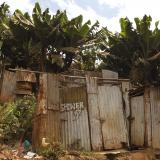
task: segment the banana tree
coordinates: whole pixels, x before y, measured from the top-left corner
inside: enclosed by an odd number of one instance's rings
[[[9,13],[9,6],[7,4],[3,3],[4,4],[0,5],[0,90],[1,92],[2,81],[4,66],[5,62],[5,58],[3,53],[2,51],[2,47],[5,40],[9,37],[10,33],[9,26],[8,28],[9,16],[10,18]]]
[[[58,11],[55,15],[51,16],[48,8],[44,11],[41,10],[40,6],[37,2],[33,10],[32,16],[31,18],[27,12],[23,14],[20,10],[16,10],[12,16],[9,22],[9,26],[12,34],[9,40],[4,42],[6,43],[3,46],[3,51],[8,58],[12,61],[11,66],[15,67],[17,66],[25,68],[29,68],[44,71],[59,72],[67,70],[71,65],[73,60],[81,50],[82,46],[87,43],[91,40],[95,38],[95,31],[96,25],[90,26],[90,20],[83,24],[83,18],[81,15],[70,20],[68,18],[65,11],[64,12]]]
[[[149,16],[145,15],[142,19],[136,18],[135,19],[136,28],[134,28],[132,23],[130,22],[128,18],[121,18],[120,21],[121,28],[121,32],[119,33],[114,34],[108,31],[106,28],[101,31],[100,37],[102,41],[102,48],[106,51],[110,53],[105,56],[106,57],[102,57],[103,61],[104,62],[102,67],[105,67],[119,72],[121,76],[126,77],[130,77],[133,82],[140,85],[145,84],[158,82],[160,78],[159,75],[160,71],[159,69],[160,55],[159,50],[160,52],[160,31],[158,28],[158,22],[155,23],[155,27],[152,31],[151,26],[152,18]],[[108,38],[103,38],[106,36]]]

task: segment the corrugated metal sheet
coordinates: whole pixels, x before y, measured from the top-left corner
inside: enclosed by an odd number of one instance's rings
[[[33,88],[32,83],[24,81],[18,81],[16,84],[16,90],[15,91],[16,95],[31,95],[32,93],[32,86]]]
[[[59,81],[58,76],[57,76],[53,74],[47,74],[47,107],[50,111],[51,110],[59,111],[59,102],[60,104],[59,97]]]
[[[51,74],[41,74],[39,78],[39,84],[38,101],[36,115],[36,117],[34,121],[33,140],[34,146],[38,146],[41,145],[42,139],[42,138],[46,138],[47,142],[52,143],[56,142],[60,142],[60,121],[59,102],[59,88],[57,76],[55,76]]]
[[[62,88],[60,93],[61,105],[60,103],[61,121],[61,134],[62,142],[66,148],[71,149],[83,150],[90,151],[91,149],[90,144],[89,125],[88,120],[87,101],[86,88],[84,87],[72,87],[70,88]]]
[[[144,141],[145,145],[146,146],[151,147],[152,145],[152,125],[151,112],[150,97],[150,89],[149,87],[145,87],[144,94],[144,104],[145,120],[145,138],[144,136],[145,142]]]
[[[91,135],[91,140],[92,150],[96,151],[100,151],[103,150],[102,139],[102,135],[100,119],[100,114],[98,100],[98,93],[97,78],[95,78],[87,76],[86,78],[87,86],[88,102],[89,118],[90,127]]]
[[[37,104],[35,116],[33,124],[33,129],[32,136],[33,146],[36,148],[41,146],[42,142],[42,138],[47,138],[48,141],[47,126],[49,125],[47,119],[48,121],[47,106],[47,74],[40,74],[39,77],[39,89],[37,97]]]
[[[35,73],[28,72],[26,71],[24,72],[20,71],[16,71],[16,77],[17,81],[23,81],[36,83],[36,78]]]
[[[32,143],[35,148],[37,148],[41,146],[42,142],[42,138],[44,138],[48,137],[48,136],[46,132],[47,130],[46,131],[47,127],[46,123],[47,121],[46,122],[47,118],[47,114],[42,114],[35,116],[35,117],[33,121],[33,125],[32,138]]]
[[[47,123],[46,121],[47,127],[47,137],[50,143],[51,142],[59,142],[60,140],[60,116],[59,107],[60,103],[59,92],[59,84],[58,77],[56,75],[52,74],[48,74],[47,77]]]
[[[109,71],[111,70],[106,70],[102,69],[102,76],[103,78],[107,78],[118,79],[118,73],[117,72]]]
[[[2,100],[6,100],[14,98],[15,96],[14,92],[16,87],[16,76],[14,72],[5,71],[3,77],[2,87],[1,92],[1,98]]]
[[[129,94],[130,86],[130,82],[122,82],[122,91],[124,103],[125,115],[127,126],[128,134],[129,132],[129,123],[130,123],[128,119],[128,118],[130,115],[130,105]]]
[[[131,113],[132,117],[131,128],[131,144],[134,145],[139,146],[143,146],[144,144],[145,128],[144,106],[144,100],[143,95],[141,96],[131,97]]]
[[[160,88],[158,87],[151,87],[150,90],[150,97],[151,111],[152,127],[152,147],[155,148],[160,149]]]
[[[124,114],[123,109],[122,97],[122,93],[120,87],[121,86],[115,85],[116,86],[107,84],[106,85],[100,86],[98,86],[98,97],[100,112],[100,118],[102,125],[102,131],[103,139],[104,149],[115,149],[122,148],[122,142],[124,143],[128,143],[127,130],[125,122]]]
[[[33,130],[32,134],[33,144],[34,147],[40,147],[42,143],[42,139],[45,138],[47,143],[51,143],[52,144],[58,142],[60,142],[60,125],[58,120],[60,117],[59,118],[59,113],[57,114],[52,111],[48,111],[46,114],[42,114],[36,115],[33,124]]]

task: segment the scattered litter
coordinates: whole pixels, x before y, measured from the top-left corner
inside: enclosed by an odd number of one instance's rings
[[[24,157],[24,158],[29,159],[31,159],[36,156],[36,153],[31,152],[27,152],[27,153]]]

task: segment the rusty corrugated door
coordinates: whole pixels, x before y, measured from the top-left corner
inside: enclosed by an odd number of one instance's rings
[[[144,144],[145,128],[144,111],[144,100],[143,96],[134,96],[136,97],[131,97],[131,114],[132,118],[131,123],[131,144],[134,145],[139,146],[143,146]]]
[[[100,113],[100,118],[102,126],[102,132],[104,149],[115,149],[122,148],[122,142],[124,143],[128,143],[127,130],[125,122],[123,108],[122,97],[122,93],[119,85],[115,85],[105,84],[107,85],[99,86],[98,87],[98,97]]]
[[[150,90],[150,96],[151,112],[152,128],[152,147],[158,149],[160,149],[160,88],[158,87],[151,87]]]
[[[62,142],[67,149],[69,149],[74,150],[72,149],[81,150],[90,150],[90,140],[89,127],[88,118],[87,103],[87,99],[86,88],[84,87],[73,87],[69,88],[62,88],[60,92],[60,96],[61,102],[60,106],[61,118],[61,136]]]

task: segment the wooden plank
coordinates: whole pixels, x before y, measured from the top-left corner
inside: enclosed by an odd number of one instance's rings
[[[113,86],[115,85],[105,85],[103,86],[98,86],[98,99],[100,111],[100,117],[102,124],[102,131],[103,139],[104,149],[114,149],[123,148],[122,143],[124,143],[128,144],[127,130],[125,122],[124,112],[123,112],[122,93],[119,85]]]
[[[132,115],[131,113],[132,118],[131,127],[131,144],[133,145],[140,146],[144,146],[145,127],[144,106],[144,102],[143,95],[141,96],[131,97],[131,111]]]
[[[87,89],[88,99],[88,104],[89,116],[90,128],[91,140],[92,150],[97,151],[101,151],[103,149],[102,140],[101,124],[100,119],[100,114],[98,100],[97,89],[98,91],[97,82],[97,78],[93,78],[93,77],[86,76]]]

